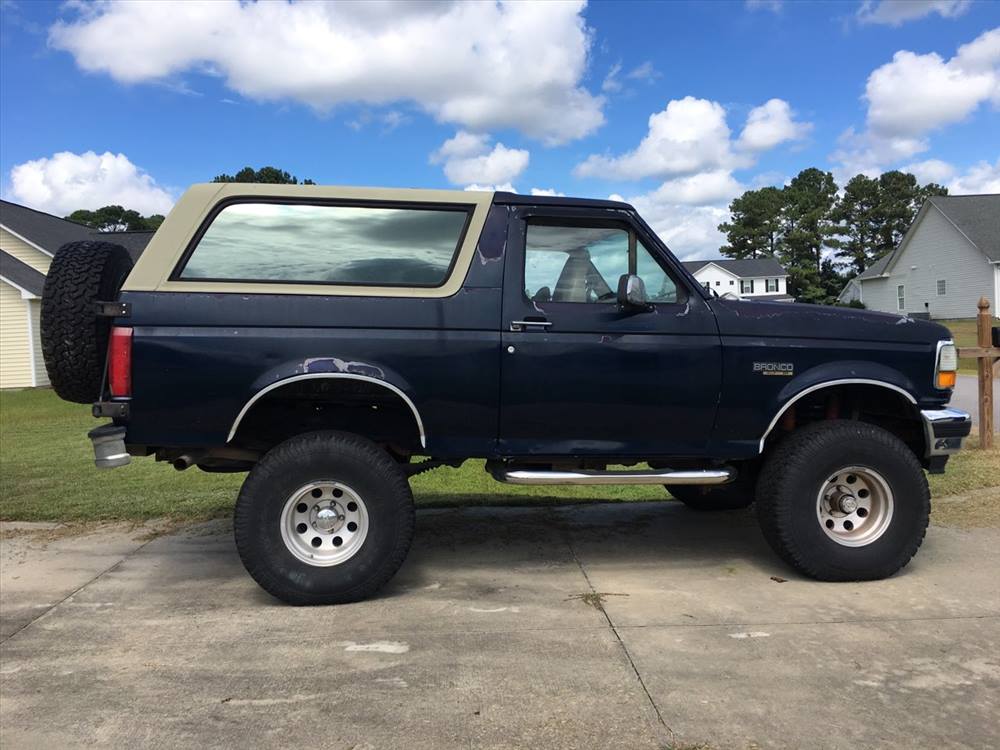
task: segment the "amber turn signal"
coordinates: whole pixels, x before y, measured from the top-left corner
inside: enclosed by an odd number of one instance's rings
[[[952,371],[946,371],[937,373],[937,388],[942,389],[954,388],[956,381],[956,372]]]

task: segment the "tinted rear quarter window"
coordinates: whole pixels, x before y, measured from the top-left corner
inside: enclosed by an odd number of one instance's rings
[[[266,202],[241,202],[228,205],[216,214],[177,275],[180,280],[344,284],[352,285],[437,287],[447,280],[472,210],[465,207],[424,207],[325,205]]]

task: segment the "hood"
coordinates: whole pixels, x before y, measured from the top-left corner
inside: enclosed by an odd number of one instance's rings
[[[934,343],[943,339],[951,339],[952,335],[946,327],[929,321],[913,319],[903,315],[840,307],[797,303],[738,300],[718,298],[710,301],[722,335],[772,336],[821,339],[850,339],[860,341],[911,343]]]

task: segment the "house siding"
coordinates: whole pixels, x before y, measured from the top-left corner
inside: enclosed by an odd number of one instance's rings
[[[728,293],[744,298],[748,298],[771,294],[787,294],[786,276],[750,277],[740,277],[711,263],[699,269],[693,274],[698,282],[703,286],[707,284],[720,295]],[[754,291],[750,293],[741,293],[741,280],[754,282]],[[769,292],[766,289],[766,279],[778,279],[778,290]]]
[[[34,386],[49,386],[50,384],[45,366],[41,345],[40,330],[40,321],[41,299],[32,299],[27,302],[31,322],[30,327],[33,349],[33,356],[32,365],[34,369]]]
[[[28,301],[22,298],[19,290],[8,284],[0,281],[0,388],[29,387],[33,385],[32,375],[31,354],[28,331]]]
[[[52,258],[12,234],[5,229],[0,228],[0,248],[4,251],[43,274],[47,275]]]
[[[868,309],[897,313],[897,287],[903,284],[905,296],[904,313],[927,313],[934,319],[970,318],[976,315],[976,302],[985,295],[995,311],[997,303],[996,269],[983,252],[971,244],[939,210],[931,206],[891,267],[888,278],[862,280],[862,301]],[[936,293],[938,280],[945,280],[946,292],[943,296]]]

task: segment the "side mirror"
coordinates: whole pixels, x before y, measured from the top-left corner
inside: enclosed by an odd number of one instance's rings
[[[647,297],[644,281],[638,276],[624,273],[619,279],[617,293],[618,306],[624,311],[648,311],[652,309]]]

